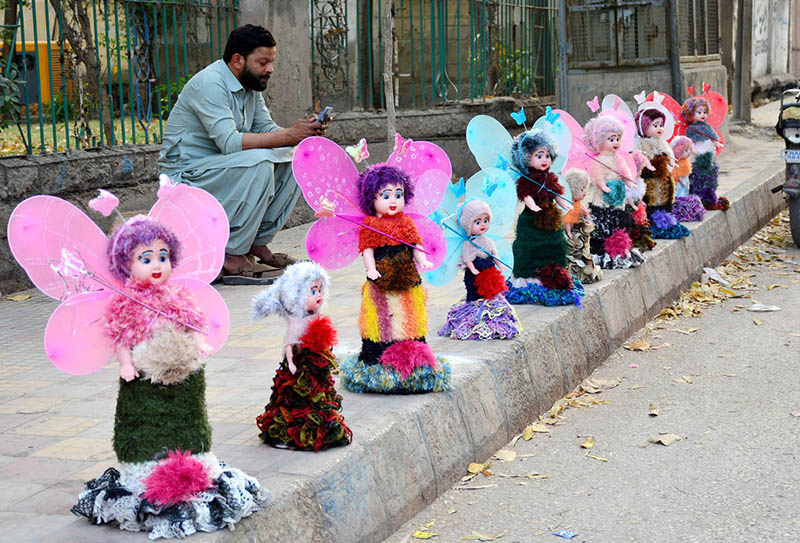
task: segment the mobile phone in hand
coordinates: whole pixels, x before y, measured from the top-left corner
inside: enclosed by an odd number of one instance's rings
[[[329,121],[330,117],[330,112],[332,108],[330,106],[326,106],[320,113],[317,118],[316,122],[323,124]]]

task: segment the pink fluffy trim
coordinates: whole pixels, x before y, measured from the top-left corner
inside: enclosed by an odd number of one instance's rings
[[[152,503],[164,506],[186,502],[198,493],[208,489],[211,485],[211,478],[205,465],[191,456],[190,451],[169,451],[167,459],[156,467],[144,482],[145,488],[144,497]]]
[[[632,214],[634,221],[637,225],[644,226],[648,226],[648,221],[646,208],[648,208],[644,202],[640,202],[638,206],[634,210]]]
[[[626,256],[632,247],[632,241],[628,233],[622,229],[617,229],[614,233],[605,240],[604,247],[605,251],[613,258],[620,256]]]
[[[409,340],[403,340],[395,343],[387,348],[380,357],[379,362],[386,367],[390,367],[399,372],[404,379],[409,377],[416,367],[435,365],[435,357],[429,345],[421,341]]]
[[[131,348],[150,337],[156,320],[163,322],[165,319],[139,303],[119,294],[115,294],[112,298],[105,315],[104,333],[115,345]],[[180,321],[202,329],[206,323],[205,317],[188,289],[178,284],[148,285],[144,286],[133,281],[129,281],[124,288],[125,292],[136,299],[167,314],[169,322]]]

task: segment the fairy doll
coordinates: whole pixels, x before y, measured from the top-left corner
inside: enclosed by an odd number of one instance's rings
[[[275,313],[287,319],[288,327],[283,346],[284,356],[274,379],[271,397],[264,411],[256,420],[263,441],[271,446],[316,451],[348,444],[352,441],[352,434],[340,413],[342,397],[335,391],[332,371],[336,366],[336,360],[331,349],[336,342],[336,334],[329,317],[320,315],[319,311],[329,288],[329,276],[320,265],[312,262],[301,262],[289,266],[275,284],[255,296],[252,305],[254,318],[264,318]]]
[[[432,216],[444,229],[447,242],[447,254],[444,264],[435,271],[424,275],[433,286],[447,285],[463,269],[466,298],[450,308],[444,326],[438,331],[438,335],[462,340],[508,339],[519,335],[520,325],[513,308],[503,296],[507,289],[505,275],[510,274],[513,261],[510,245],[503,237],[512,225],[515,213],[516,196],[513,181],[505,171],[495,168],[478,172],[464,184],[463,179],[457,184],[451,184],[439,210]]]
[[[692,171],[689,177],[690,183],[690,193],[698,196],[707,210],[726,210],[730,207],[727,198],[717,196],[719,166],[714,157],[724,148],[724,141],[717,128],[723,121],[727,108],[724,98],[716,92],[709,92],[709,87],[704,84],[704,95],[689,97],[681,108],[680,113],[682,120],[686,123],[685,134],[694,143],[696,155],[692,164]],[[715,106],[712,110],[711,101],[714,101]]]
[[[594,263],[590,249],[590,240],[594,227],[589,210],[583,202],[585,198],[590,181],[588,175],[583,171],[576,168],[572,168],[563,173],[564,180],[569,188],[573,201],[572,207],[562,218],[568,245],[568,271],[582,283],[587,284],[602,280],[602,269]]]
[[[653,92],[651,101],[645,98],[645,91],[634,98],[639,104],[635,117],[638,149],[650,160],[651,169],[643,169],[641,175],[646,185],[644,200],[647,205],[647,212],[653,238],[678,239],[689,235],[688,229],[677,221],[672,211],[675,193],[671,171],[675,164],[675,157],[667,140],[672,138],[675,127],[673,116],[662,103],[664,95]]]
[[[641,251],[651,250],[657,245],[653,239],[647,212],[647,205],[644,200],[646,192],[646,185],[641,173],[646,169],[652,171],[654,168],[645,154],[638,150],[634,150],[631,154],[633,159],[636,182],[635,186],[626,185],[626,210],[631,212],[633,223],[629,230],[633,246]]]
[[[307,201],[320,217],[306,236],[306,246],[310,257],[324,266],[333,269],[347,265],[360,253],[365,267],[366,280],[361,289],[361,308],[358,320],[362,343],[359,355],[343,357],[341,372],[344,386],[353,392],[408,393],[440,391],[449,389],[450,365],[437,358],[425,340],[427,333],[427,296],[418,270],[434,270],[444,261],[444,237],[439,227],[426,216],[436,210],[444,195],[452,172],[448,157],[440,148],[430,143],[406,140],[398,136],[394,150],[386,163],[369,166],[360,175],[342,148],[331,141],[320,137],[307,138],[296,149],[293,161],[293,171]],[[365,148],[353,154],[357,159],[369,156]]]
[[[55,197],[37,196],[20,203],[9,221],[9,239],[13,252],[37,286],[47,294],[65,300],[50,319],[44,340],[52,363],[67,373],[84,374],[100,368],[115,355],[121,366],[112,443],[120,468],[108,468],[102,476],[88,482],[72,511],[96,524],[116,523],[125,530],[150,532],[150,537],[184,537],[199,531],[209,532],[232,525],[258,509],[266,497],[255,479],[217,460],[211,450],[211,431],[206,412],[204,363],[200,359],[222,346],[228,330],[227,306],[209,283],[220,270],[228,227],[224,211],[214,198],[200,189],[166,183],[159,192],[159,200],[147,216],[138,215],[123,223],[105,243],[101,231],[79,209]],[[43,268],[50,261],[51,274]]]
[[[564,165],[572,139],[569,130],[560,118],[561,114],[548,108],[545,115],[536,120],[532,128],[523,132],[513,139],[499,122],[486,116],[476,116],[468,125],[467,138],[470,148],[483,168],[492,167],[490,160],[507,170],[516,183],[517,198],[525,205],[517,221],[516,234],[512,247],[514,258],[513,271],[506,297],[511,304],[538,303],[551,306],[579,303],[584,291],[581,283],[575,282],[567,269],[567,242],[561,218],[561,209],[568,209],[572,204],[564,195],[564,189],[557,174]]]
[[[591,250],[596,263],[605,269],[614,269],[635,267],[645,261],[638,249],[634,247],[630,232],[634,225],[633,210],[625,207],[626,185],[631,188],[636,184],[629,164],[620,152],[625,130],[623,122],[616,116],[600,114],[585,125],[582,140],[588,151],[594,155],[587,165],[586,170],[591,181],[586,197],[595,227],[591,241]]]
[[[675,136],[670,143],[676,160],[676,164],[671,173],[675,187],[675,199],[673,207],[673,212],[679,221],[701,221],[704,217],[706,211],[699,197],[689,193],[690,185],[690,175],[692,171],[692,160],[696,153],[692,140],[686,136]]]

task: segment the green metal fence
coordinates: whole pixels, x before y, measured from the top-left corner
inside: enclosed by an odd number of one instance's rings
[[[507,95],[554,95],[557,63],[557,6],[554,0],[394,0],[395,46],[394,78],[398,106],[407,108],[422,107],[458,100]],[[385,100],[382,90],[384,34],[380,14],[383,0],[356,1],[357,41],[357,100],[365,108],[383,108]]]
[[[42,153],[88,147],[160,141],[167,116],[185,82],[198,70],[221,56],[228,34],[238,23],[238,0],[48,0],[32,0],[20,7],[15,21],[4,23],[3,47],[6,57],[0,59],[0,75],[17,80],[15,89],[21,109],[17,115],[4,108],[0,126],[4,126],[2,140],[4,153]],[[22,141],[18,149],[8,145],[15,137]],[[0,100],[5,91],[0,87]]]

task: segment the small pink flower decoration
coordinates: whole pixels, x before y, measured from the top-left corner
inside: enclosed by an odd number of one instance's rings
[[[600,105],[598,96],[595,96],[593,100],[589,101],[586,102],[587,106],[589,107],[592,112],[596,112],[600,109]]]
[[[119,199],[110,192],[103,189],[99,189],[99,196],[89,201],[88,206],[106,217],[107,217],[116,209],[119,204]]]
[[[148,478],[144,481],[145,487],[144,497],[152,503],[164,506],[187,502],[198,493],[208,489],[211,485],[211,478],[205,465],[193,457],[190,451],[168,451],[168,458],[155,468]]]

